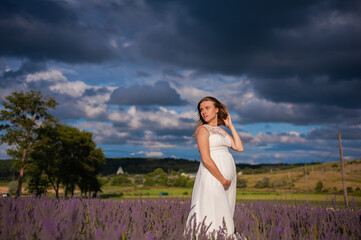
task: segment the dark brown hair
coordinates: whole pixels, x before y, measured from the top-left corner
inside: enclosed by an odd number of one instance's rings
[[[202,118],[202,116],[200,110],[200,105],[202,102],[209,101],[213,102],[215,108],[218,108],[217,119],[217,126],[220,126],[225,125],[224,121],[227,117],[228,115],[228,111],[227,107],[223,104],[217,99],[211,96],[207,96],[200,100],[200,101],[197,106],[198,114],[199,119],[198,119],[196,128],[196,132],[192,135],[195,136],[198,128],[204,124],[208,123]]]

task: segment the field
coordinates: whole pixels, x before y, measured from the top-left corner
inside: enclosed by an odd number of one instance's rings
[[[80,198],[79,191],[75,191],[74,198],[66,199],[56,199],[52,190],[48,191],[46,197],[36,198],[29,195],[24,184],[24,194],[22,198],[0,198],[0,239],[155,239],[196,239],[232,239],[232,236],[227,238],[225,229],[215,232],[206,234],[206,226],[200,224],[187,229],[185,223],[189,212],[192,187],[152,186],[145,186],[141,184],[132,184],[110,185],[112,175],[103,178],[107,181],[97,199]],[[346,183],[349,193],[349,208],[344,207],[341,183],[341,175],[337,163],[317,164],[308,167],[308,194],[305,190],[305,176],[303,167],[297,167],[283,170],[273,169],[266,173],[240,175],[239,179],[247,179],[247,186],[238,189],[236,209],[234,218],[236,234],[233,239],[279,239],[361,239],[361,196],[358,191],[361,186],[361,160],[346,163],[345,167]],[[7,192],[9,181],[1,181],[0,186],[0,192]],[[269,179],[270,185],[265,187],[256,187],[258,183],[266,178]],[[315,188],[318,181],[323,181],[323,189],[316,194]],[[131,180],[133,175],[126,175]],[[177,175],[169,176],[176,179]]]
[[[239,175],[239,179],[245,179],[247,182],[246,187],[238,188],[237,193],[237,201],[244,200],[274,200],[321,201],[325,201],[335,197],[336,201],[343,202],[343,194],[340,167],[339,162],[326,163],[309,165],[307,167],[308,194],[306,193],[304,167],[296,167],[282,170],[275,168],[270,168],[267,173],[251,174],[245,174]],[[113,175],[102,177],[108,182],[103,185],[100,197],[104,199],[109,198],[122,200],[139,198],[139,195],[154,198],[158,198],[161,194],[165,197],[176,197],[190,199],[192,192],[192,187],[152,186],[145,186],[137,184],[124,184],[112,186],[110,183]],[[348,188],[348,196],[349,200],[353,199],[357,202],[361,202],[361,160],[345,161],[345,169],[346,185]],[[266,178],[269,179],[269,187],[256,188],[257,183]],[[4,193],[8,191],[8,181],[0,181],[0,193]],[[315,192],[316,184],[321,181],[323,185],[322,191]],[[136,175],[126,175],[131,180]],[[24,193],[26,193],[26,184],[24,184]],[[79,191],[75,191],[75,195],[79,195]],[[169,175],[168,178],[172,178],[177,177]],[[49,194],[54,193],[50,189]],[[62,194],[62,189],[59,194]]]
[[[175,198],[140,198],[136,200],[117,200],[83,199],[79,198],[67,199],[23,197],[18,199],[10,198],[0,199],[0,239],[7,239],[146,239],[196,239],[229,239],[270,239],[359,239],[361,235],[361,223],[359,219],[361,211],[352,201],[349,208],[345,208],[333,201],[320,203],[313,205],[306,203],[291,204],[280,201],[249,201],[237,203],[234,218],[236,235],[228,237],[224,228],[212,233],[206,233],[207,226],[197,222],[187,227],[186,222],[190,206],[190,200]]]

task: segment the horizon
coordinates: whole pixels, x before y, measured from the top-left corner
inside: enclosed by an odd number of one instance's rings
[[[236,165],[240,164],[249,165],[266,165],[264,164],[274,165],[281,164],[290,165],[295,164],[293,165],[298,165],[311,164],[309,165],[318,164],[338,163],[340,163],[340,159],[339,161],[323,162],[305,162],[285,163],[280,162],[276,163],[249,163],[235,162]],[[202,160],[198,159],[188,159],[182,158],[162,157],[134,157],[130,156],[132,157],[105,157],[105,161],[107,159],[120,159],[118,160],[127,159],[132,159],[130,158],[139,159],[155,159],[159,160],[166,159],[180,160],[193,161],[199,162]],[[344,162],[353,161],[357,161],[361,160],[361,158],[359,159],[343,160]],[[16,160],[0,158],[0,161],[5,160],[7,160],[16,161]]]

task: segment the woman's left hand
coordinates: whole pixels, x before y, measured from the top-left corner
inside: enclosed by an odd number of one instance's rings
[[[229,128],[232,126],[231,116],[228,112],[228,115],[226,119],[224,121],[225,125]]]

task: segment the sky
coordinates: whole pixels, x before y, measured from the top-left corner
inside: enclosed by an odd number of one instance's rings
[[[244,143],[244,153],[232,152],[236,163],[302,163],[340,161],[337,133],[341,131],[344,160],[361,159],[361,2],[357,0],[341,1],[334,0],[298,1],[246,1],[240,0],[218,1],[170,0],[166,1],[152,0],[67,0],[59,1],[31,0],[1,0],[0,5],[0,96],[2,100],[15,91],[35,89],[55,98],[59,105],[51,113],[63,123],[92,132],[94,140],[107,157],[167,157],[201,160],[193,135],[197,118],[196,105],[204,96],[214,96],[228,107],[234,124]],[[0,158],[8,158],[5,151],[9,146],[2,144],[0,148]]]

